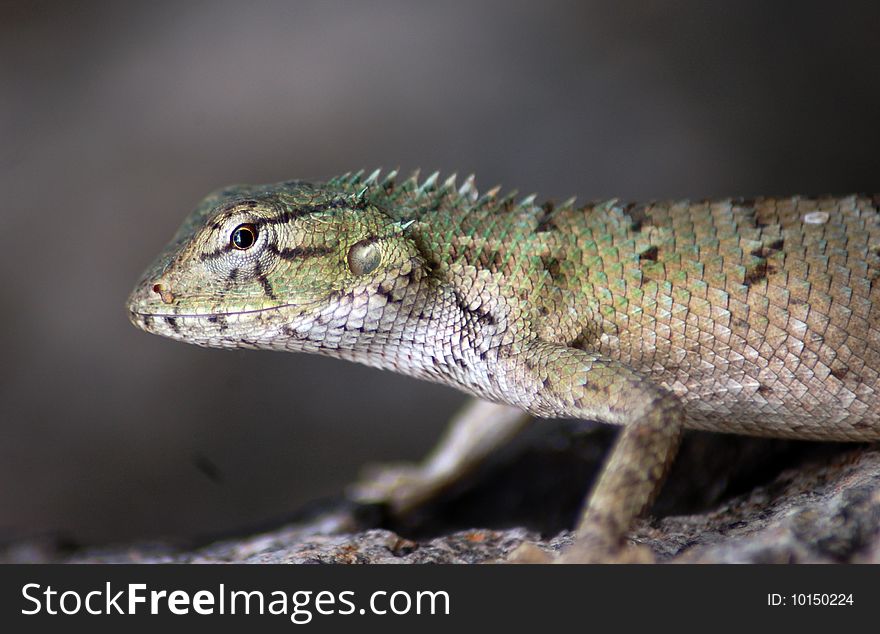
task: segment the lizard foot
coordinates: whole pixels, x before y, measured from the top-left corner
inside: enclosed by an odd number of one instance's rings
[[[369,504],[385,504],[396,514],[404,514],[434,496],[443,485],[418,465],[411,463],[391,463],[368,466],[363,477],[348,489],[348,496],[357,502]]]
[[[393,463],[368,467],[363,477],[347,491],[354,501],[372,504],[381,503],[387,505],[395,515],[403,515],[430,500],[471,473],[497,448],[509,441],[530,419],[529,415],[519,409],[476,399],[460,411],[436,448],[420,463]]]

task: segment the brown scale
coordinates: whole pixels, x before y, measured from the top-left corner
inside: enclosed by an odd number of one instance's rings
[[[555,247],[540,258],[546,276],[539,291],[550,316],[568,315],[567,307],[577,305],[577,331],[566,343],[618,359],[679,394],[685,402],[690,425],[717,429],[717,414],[724,411],[730,431],[791,435],[795,431],[821,438],[880,410],[880,327],[877,249],[880,237],[876,210],[864,199],[796,199],[761,199],[754,202],[678,203],[641,206],[626,228],[625,208],[614,208],[593,225],[589,219],[593,207],[553,214],[553,228],[541,233]],[[556,333],[572,330],[565,317],[549,329]],[[511,260],[502,273],[514,280],[519,271]],[[760,421],[769,417],[774,429],[762,433]],[[572,285],[571,270],[580,271],[581,279]],[[634,289],[647,291],[637,298]],[[517,257],[524,259],[527,245]]]

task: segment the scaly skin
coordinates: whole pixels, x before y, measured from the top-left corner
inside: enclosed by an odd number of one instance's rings
[[[420,184],[415,176],[401,182],[377,172],[365,178],[359,173],[316,184],[295,181],[263,186],[235,186],[212,194],[193,212],[133,292],[128,305],[133,323],[146,331],[205,346],[317,352],[452,385],[483,399],[514,406],[540,417],[576,417],[623,425],[624,430],[585,511],[576,557],[592,560],[616,549],[631,522],[653,496],[674,454],[681,427],[776,437],[851,441],[880,439],[880,218],[875,201],[865,197],[733,200],[622,205],[615,200],[578,207],[571,201],[558,206],[499,196],[497,188],[479,197],[471,178],[458,190],[452,178],[441,184],[435,174]],[[233,232],[244,225],[244,241],[233,245]]]

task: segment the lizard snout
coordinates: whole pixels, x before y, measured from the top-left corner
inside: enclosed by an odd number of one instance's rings
[[[157,294],[165,304],[172,304],[174,300],[174,295],[167,284],[162,282],[154,283],[151,288],[152,292]]]

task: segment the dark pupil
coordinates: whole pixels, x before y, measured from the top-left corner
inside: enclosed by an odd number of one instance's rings
[[[252,227],[247,225],[243,225],[236,228],[233,232],[231,238],[234,246],[239,249],[246,249],[252,246],[256,239],[255,229]]]

